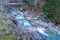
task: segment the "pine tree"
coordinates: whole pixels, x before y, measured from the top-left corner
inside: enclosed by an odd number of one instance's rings
[[[46,1],[44,6],[43,7],[43,11],[46,16],[46,18],[51,20],[56,23],[59,24],[60,23],[59,19],[60,21],[60,11],[57,10],[60,9],[60,0],[44,0]]]

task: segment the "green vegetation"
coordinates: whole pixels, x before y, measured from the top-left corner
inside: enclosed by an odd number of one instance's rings
[[[23,0],[24,3],[28,3],[28,1],[27,0]]]
[[[45,0],[45,5],[43,7],[43,11],[46,16],[47,19],[50,19],[54,22],[58,24],[60,24],[60,20],[59,22],[60,18],[60,9],[59,11],[60,7],[60,0]]]
[[[17,40],[17,37],[15,35],[11,34],[7,35],[2,35],[0,36],[0,40]]]
[[[2,30],[6,30],[5,33],[8,32],[8,24],[5,20],[5,16],[1,13],[3,12],[0,12],[0,34],[2,34]]]
[[[0,13],[0,40],[17,40],[17,38],[14,34],[10,34],[9,31],[9,27],[10,27],[8,23],[6,22],[5,17],[2,13],[1,11]],[[6,34],[9,33],[8,35]]]
[[[30,9],[31,7],[31,9],[35,7],[34,0],[23,0],[23,2],[27,4]]]

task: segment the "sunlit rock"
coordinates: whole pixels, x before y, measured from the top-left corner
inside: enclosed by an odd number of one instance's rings
[[[19,21],[24,20],[26,19],[22,16],[18,15],[16,16],[16,20],[21,20]]]
[[[12,16],[14,16],[18,14],[16,12],[12,12]]]
[[[45,33],[45,29],[43,28],[37,28],[37,31],[43,35],[48,36],[49,36],[49,35]]]
[[[26,20],[23,24],[23,28],[22,26],[23,29],[27,29],[31,28],[32,25],[28,22]]]

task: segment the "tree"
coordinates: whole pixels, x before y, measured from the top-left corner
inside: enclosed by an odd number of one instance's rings
[[[34,0],[23,0],[23,2],[27,4],[30,9],[31,7],[31,10],[34,6],[35,8]]]
[[[58,12],[58,9],[60,9],[60,4],[60,0],[44,0],[46,1],[44,6],[43,7],[43,11],[46,16],[46,18],[51,20],[56,23],[59,24],[60,23],[59,19],[60,21],[60,10]]]
[[[23,0],[24,3],[28,3],[28,1],[27,0]]]

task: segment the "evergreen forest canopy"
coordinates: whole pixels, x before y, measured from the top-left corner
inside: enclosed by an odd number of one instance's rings
[[[45,18],[52,20],[54,23],[59,24],[60,24],[60,0],[45,0],[45,3],[43,7],[43,11],[46,16]]]

